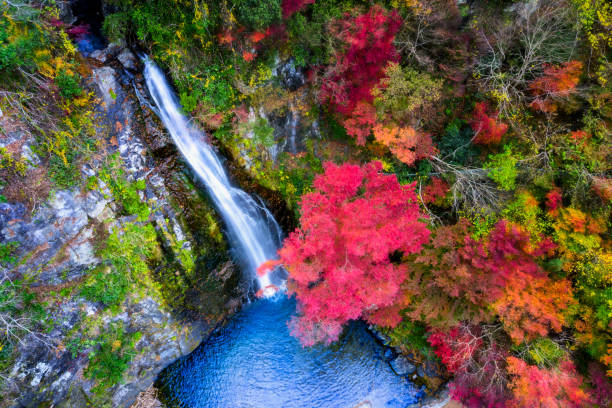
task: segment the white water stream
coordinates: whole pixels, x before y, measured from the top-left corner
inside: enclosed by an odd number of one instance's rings
[[[264,295],[271,295],[276,291],[269,274],[258,276],[256,270],[263,262],[276,258],[276,251],[280,243],[281,229],[265,205],[257,203],[249,194],[232,185],[226,172],[204,133],[193,125],[183,113],[177,98],[167,81],[164,74],[149,57],[144,57],[144,75],[148,89],[157,108],[161,119],[182,155],[206,187],[227,227],[230,240],[237,256],[243,263],[243,267],[256,278]]]

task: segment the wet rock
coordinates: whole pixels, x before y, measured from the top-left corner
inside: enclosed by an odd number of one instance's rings
[[[449,391],[448,386],[444,386],[437,392],[424,398],[424,399],[415,404],[411,405],[407,408],[460,408],[463,406],[460,404],[453,404],[454,401],[451,401],[450,395]]]
[[[101,63],[105,63],[116,56],[124,47],[124,44],[115,43],[111,43],[104,49],[100,50],[96,50],[91,53],[89,57]]]
[[[107,205],[110,201],[110,199],[106,199],[102,193],[98,191],[90,191],[86,196],[83,205],[84,210],[90,218],[99,219],[103,213]]]
[[[5,226],[11,221],[20,220],[24,217],[26,212],[26,208],[23,204],[19,203],[0,203],[0,230],[4,229]]]
[[[130,49],[125,48],[116,57],[123,66],[125,68],[132,71],[136,71],[137,69],[137,60],[133,53],[129,50]]]
[[[143,107],[146,111],[144,115],[145,131],[146,129],[147,141],[148,145],[156,156],[164,158],[176,153],[172,139],[168,133],[159,122],[157,118],[147,107]]]
[[[75,269],[75,268],[93,265],[98,263],[99,261],[94,254],[94,248],[91,241],[93,237],[93,233],[91,229],[86,229],[79,235],[80,241],[77,243],[70,246],[67,250],[69,257],[70,269]]]
[[[93,70],[93,77],[95,82],[100,90],[103,100],[106,106],[110,106],[115,103],[118,90],[119,86],[116,79],[115,75],[115,71],[110,67],[103,67],[98,69]]]
[[[388,348],[385,348],[383,356],[384,361],[389,362],[395,358],[395,354],[393,350],[391,348],[387,347]]]
[[[295,91],[301,87],[306,83],[303,69],[296,67],[294,59],[290,58],[285,62],[278,65],[276,69],[276,74],[280,79],[284,87],[291,91]]]
[[[373,335],[382,343],[385,344],[389,344],[391,340],[390,339],[389,337],[385,335],[374,327],[374,326],[369,325],[368,328]]]
[[[404,356],[400,355],[390,362],[391,367],[397,375],[403,376],[407,376],[412,374],[417,371],[417,367],[413,364]]]
[[[59,19],[65,23],[71,25],[76,22],[76,18],[73,14],[70,0],[57,0],[55,3],[59,11]]]
[[[0,203],[0,242],[15,241],[19,243],[16,256],[21,260],[10,272],[16,275],[37,272],[31,290],[51,299],[45,306],[47,315],[54,320],[50,330],[43,339],[29,335],[17,347],[16,358],[9,371],[14,387],[2,397],[15,402],[15,407],[29,407],[52,406],[60,408],[82,408],[93,406],[130,407],[138,394],[149,387],[163,368],[178,358],[192,351],[212,330],[201,316],[212,314],[210,308],[237,307],[243,294],[235,288],[243,281],[233,266],[210,273],[235,272],[229,279],[219,280],[232,289],[222,293],[223,303],[217,307],[219,291],[204,294],[198,304],[204,305],[197,315],[187,317],[170,312],[167,298],[161,298],[158,291],[142,287],[130,294],[115,311],[81,297],[80,286],[92,268],[106,268],[96,256],[97,239],[103,238],[104,231],[129,222],[136,222],[136,216],[120,217],[116,212],[118,206],[107,187],[98,177],[104,159],[97,158],[82,166],[83,185],[88,177],[97,177],[100,191],[90,191],[82,185],[75,189],[58,191],[31,216],[23,204]],[[194,246],[194,228],[184,222],[184,215],[176,213],[169,200],[167,179],[158,172],[151,151],[143,141],[142,129],[136,97],[119,77],[122,70],[107,66],[93,70],[93,78],[103,102],[98,108],[105,127],[98,133],[107,138],[108,153],[119,152],[124,173],[131,181],[145,179],[147,184],[142,196],[149,201],[157,230],[168,234],[168,244],[180,243],[181,249]],[[76,350],[65,350],[74,336],[87,333],[84,339],[93,340],[113,322],[123,321],[125,333],[141,332],[142,336],[135,346],[134,356],[125,375],[125,382],[106,389],[103,396],[95,396],[92,391],[96,383],[83,375],[96,346]],[[99,61],[108,61],[121,51],[111,46],[94,56]],[[62,288],[74,288],[70,295],[59,294]],[[175,265],[163,264],[171,274]],[[154,280],[156,271],[152,271],[150,277]],[[203,288],[189,288],[197,292]]]

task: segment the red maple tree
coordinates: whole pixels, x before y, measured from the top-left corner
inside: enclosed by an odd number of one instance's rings
[[[506,389],[507,379],[507,374],[505,370],[505,360],[508,355],[507,350],[496,342],[495,335],[495,326],[470,325],[465,323],[454,327],[447,331],[435,331],[429,335],[428,340],[436,354],[454,377],[449,386],[451,397],[455,400],[460,401],[469,408],[505,408],[509,395]]]
[[[545,112],[555,112],[557,109],[557,102],[559,98],[567,97],[574,92],[579,81],[583,66],[582,62],[578,61],[569,61],[557,67],[550,65],[545,68],[543,75],[530,82],[529,87],[535,98],[530,105],[533,108]]]
[[[582,378],[577,374],[574,365],[569,361],[561,362],[559,368],[545,369],[530,365],[518,358],[511,356],[507,358],[508,372],[512,375],[512,380],[509,385],[514,397],[508,406],[512,408],[538,408],[542,407],[553,408],[576,408],[589,406],[592,398],[584,391]]]
[[[396,11],[389,13],[379,6],[374,6],[367,13],[353,17],[347,14],[344,19],[336,22],[335,30],[335,37],[345,44],[345,48],[337,57],[334,65],[329,66],[325,73],[320,98],[325,102],[329,102],[338,113],[345,117],[351,117],[357,105],[361,102],[371,103],[373,99],[371,92],[385,74],[385,68],[390,61],[397,61],[398,55],[393,42],[401,24],[401,19]]]
[[[303,344],[310,345],[321,341],[330,342],[337,339],[343,324],[350,320],[363,317],[376,324],[398,324],[400,315],[390,316],[387,307],[392,306],[400,295],[400,286],[405,278],[405,267],[390,260],[393,253],[416,253],[428,239],[429,231],[422,221],[413,184],[404,186],[399,184],[395,175],[381,174],[382,166],[378,161],[361,166],[347,164],[339,166],[332,163],[325,163],[325,172],[314,180],[315,191],[304,195],[301,202],[301,226],[289,235],[279,253],[280,261],[289,271],[288,290],[297,297],[299,316],[291,322],[292,332],[300,338]],[[382,314],[375,313],[382,309],[386,311]]]
[[[474,139],[474,143],[487,145],[492,144],[499,144],[503,136],[508,131],[508,125],[497,121],[498,112],[491,112],[486,103],[481,102],[476,104],[474,111],[472,120],[469,122],[476,135]]]

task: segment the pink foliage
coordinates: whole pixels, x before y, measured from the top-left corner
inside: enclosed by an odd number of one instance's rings
[[[590,363],[588,370],[589,378],[593,388],[592,394],[595,405],[602,407],[612,406],[612,380],[606,376],[605,370],[598,363]]]
[[[355,138],[356,143],[359,145],[365,145],[367,138],[371,133],[376,121],[376,111],[372,104],[365,102],[359,102],[353,112],[352,116],[344,120],[343,124],[347,132],[347,134]]]
[[[379,6],[374,6],[367,13],[354,17],[347,15],[339,22],[336,37],[346,44],[345,50],[338,55],[335,65],[329,67],[325,75],[325,81],[321,89],[320,97],[324,101],[330,102],[337,112],[347,117],[351,116],[359,102],[371,102],[373,98],[371,91],[384,75],[385,68],[390,61],[397,61],[398,55],[393,42],[401,24],[401,19],[396,12],[388,13]]]
[[[546,196],[546,205],[551,215],[557,215],[558,211],[562,204],[562,191],[558,188],[554,188],[548,192]]]
[[[329,342],[337,338],[340,327],[347,321],[363,317],[377,323],[397,324],[399,309],[390,317],[388,308],[396,302],[401,294],[400,286],[406,277],[405,267],[390,262],[390,255],[396,251],[416,253],[428,239],[430,233],[421,219],[413,185],[401,186],[394,175],[385,175],[380,172],[383,165],[375,161],[362,167],[348,164],[338,166],[332,163],[325,163],[325,172],[314,180],[315,191],[304,195],[301,202],[301,227],[289,235],[279,253],[281,262],[289,272],[288,289],[297,297],[300,316],[292,324],[292,331],[307,345],[320,341]],[[385,309],[383,314],[375,314],[378,309]]]
[[[90,25],[88,24],[84,24],[80,25],[74,26],[65,31],[73,38],[79,40],[83,38],[85,36],[90,33]]]
[[[288,18],[296,12],[302,10],[305,6],[309,4],[313,4],[316,0],[283,0],[282,3],[283,17]]]
[[[530,235],[520,226],[501,220],[496,225],[485,241],[476,241],[470,236],[465,236],[465,246],[458,251],[463,262],[485,273],[480,277],[480,283],[471,281],[472,289],[480,287],[484,291],[480,294],[489,301],[493,301],[501,296],[503,289],[510,278],[521,279],[527,279],[546,276],[545,271],[537,264],[537,259],[543,256],[553,249],[554,245],[550,240],[546,239],[538,243],[531,242]],[[463,282],[469,286],[470,282]],[[471,300],[480,303],[477,299]]]
[[[438,331],[431,333],[428,339],[436,354],[454,378],[450,385],[450,393],[452,398],[461,402],[469,408],[478,408],[482,407],[495,408],[503,408],[508,397],[505,391],[505,375],[504,368],[507,351],[494,342],[491,332],[485,330],[480,326],[463,324],[450,329],[446,332]]]

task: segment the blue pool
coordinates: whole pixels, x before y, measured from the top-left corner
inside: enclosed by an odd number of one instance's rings
[[[163,397],[170,408],[299,408],[327,408],[380,407],[401,408],[418,401],[422,394],[412,383],[394,374],[383,357],[384,348],[378,344],[362,323],[353,323],[337,343],[331,346],[318,346],[311,348],[302,348],[298,341],[290,335],[286,324],[295,309],[295,301],[280,293],[275,299],[262,299],[246,306],[225,326],[217,331],[191,354],[177,361],[164,371],[157,382]]]

